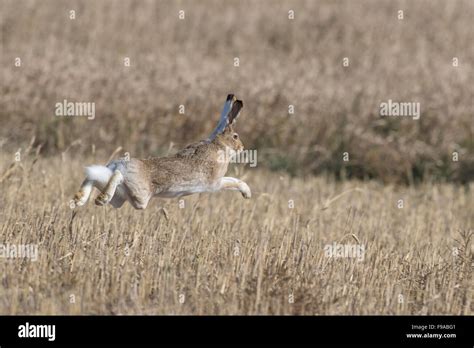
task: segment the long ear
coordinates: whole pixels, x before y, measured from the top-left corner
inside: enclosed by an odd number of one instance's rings
[[[234,124],[236,120],[240,115],[240,113],[243,107],[243,102],[240,100],[236,100],[232,106],[228,116],[228,125]]]
[[[228,120],[229,114],[232,110],[232,108],[236,100],[236,98],[233,94],[229,94],[227,97],[224,107],[221,113],[220,119],[216,127],[210,136],[209,135],[208,141],[212,141],[216,136],[224,130],[228,123]]]

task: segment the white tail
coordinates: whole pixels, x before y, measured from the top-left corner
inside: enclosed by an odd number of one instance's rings
[[[112,176],[113,174],[112,170],[105,166],[99,165],[94,165],[86,167],[85,168],[86,179],[96,182],[99,186],[105,186],[108,182]]]

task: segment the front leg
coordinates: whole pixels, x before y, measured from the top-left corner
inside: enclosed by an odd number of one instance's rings
[[[247,199],[251,197],[251,191],[248,185],[243,181],[239,179],[231,177],[222,177],[219,181],[219,190],[236,190],[240,191],[243,197]]]

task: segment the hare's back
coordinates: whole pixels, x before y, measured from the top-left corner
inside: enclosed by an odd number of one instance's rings
[[[163,158],[154,158],[142,160],[150,176],[150,178],[153,184],[160,187],[166,187],[177,183],[200,180],[205,177],[205,173],[203,173],[203,167],[191,159],[183,159],[175,157],[165,157]]]

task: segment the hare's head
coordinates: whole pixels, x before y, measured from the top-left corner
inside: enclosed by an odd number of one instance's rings
[[[244,148],[242,141],[241,141],[239,136],[233,129],[232,125],[230,125],[225,128],[223,132],[217,135],[217,140],[222,144],[227,147],[236,152],[241,152]]]
[[[241,111],[243,107],[243,103],[241,100],[237,100],[234,95],[230,94],[227,98],[218,124],[217,126],[209,138],[209,141],[216,141],[220,143],[234,151],[239,152],[243,150],[244,148],[243,144],[240,139],[239,135],[234,131],[233,126]]]

